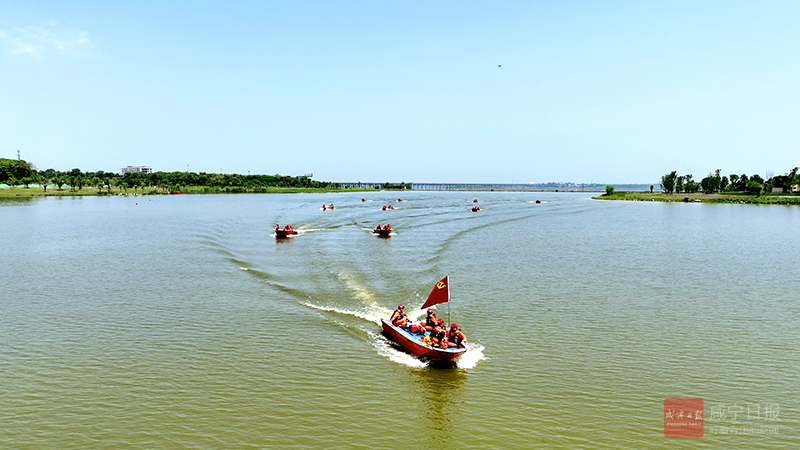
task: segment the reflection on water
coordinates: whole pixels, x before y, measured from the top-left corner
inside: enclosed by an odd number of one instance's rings
[[[7,206],[25,206],[34,202],[39,198],[31,197],[0,197],[0,207]]]
[[[450,448],[452,443],[452,432],[459,427],[454,426],[451,417],[460,415],[461,396],[459,391],[467,379],[466,371],[449,368],[428,367],[424,369],[412,371],[416,376],[415,382],[422,386],[423,403],[419,407],[425,412],[426,434],[431,448]]]

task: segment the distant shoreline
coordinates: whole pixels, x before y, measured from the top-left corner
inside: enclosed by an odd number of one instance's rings
[[[191,186],[185,188],[180,194],[168,192],[162,189],[148,188],[138,189],[128,188],[127,191],[119,188],[113,188],[110,193],[107,189],[100,189],[88,186],[78,190],[73,190],[68,187],[58,189],[53,186],[48,186],[46,191],[40,186],[31,185],[27,188],[19,186],[13,187],[0,187],[0,198],[20,198],[53,197],[98,196],[141,196],[164,195],[230,194],[249,193],[265,194],[282,193],[316,193],[339,192],[374,192],[376,189],[351,189],[317,188],[269,187],[262,188],[248,189],[238,187],[218,188],[201,186],[197,187]]]
[[[783,195],[765,194],[760,196],[741,194],[731,194],[677,193],[673,194],[642,192],[620,191],[612,194],[592,197],[593,199],[604,200],[647,201],[670,202],[705,203],[760,204],[787,205],[800,205],[800,196],[792,195]]]

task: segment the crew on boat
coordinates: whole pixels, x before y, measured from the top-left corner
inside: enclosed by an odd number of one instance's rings
[[[439,346],[445,337],[444,320],[440,318],[431,331],[430,336],[431,341],[433,346]]]
[[[387,232],[391,232],[391,225],[387,223],[387,224],[388,225],[384,226],[383,231]]]
[[[431,308],[427,308],[427,315],[425,321],[424,320],[425,325],[425,329],[428,331],[432,331],[433,329],[437,324],[437,319]]]
[[[324,212],[327,208],[326,204],[323,203],[322,208],[322,209]]]
[[[387,210],[387,207],[384,205],[382,208],[383,211]]]
[[[452,323],[450,328],[447,334],[447,340],[450,347],[461,348],[466,346],[467,342],[466,338],[464,334],[458,327],[456,323]]]
[[[390,319],[391,324],[402,328],[410,321],[404,311],[404,305],[399,304],[397,308],[393,313]]]
[[[381,223],[380,225],[379,223],[373,231],[375,233],[379,233],[382,229]]]
[[[329,209],[334,209],[334,206],[332,202],[329,206]]]

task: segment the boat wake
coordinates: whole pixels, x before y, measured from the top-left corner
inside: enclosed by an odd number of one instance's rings
[[[375,332],[368,332],[371,343],[379,355],[386,357],[392,361],[409,367],[418,368],[426,367],[427,363],[406,352],[394,348],[389,340],[384,337],[381,333]]]
[[[381,318],[389,316],[392,312],[387,309],[375,305],[368,307],[366,311],[351,311],[333,307],[326,307],[312,304],[304,301],[302,304],[311,308],[328,312],[334,312],[340,314],[353,316],[380,325]]]
[[[461,357],[456,360],[456,364],[458,368],[467,369],[474,368],[479,361],[486,359],[483,351],[485,347],[479,344],[471,343],[467,345],[467,351]]]

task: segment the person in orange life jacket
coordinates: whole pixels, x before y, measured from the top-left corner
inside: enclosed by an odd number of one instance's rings
[[[439,319],[438,323],[432,328],[430,335],[431,340],[435,346],[440,344],[445,337],[445,331],[444,326],[443,328],[444,323],[443,319]]]
[[[462,347],[466,346],[467,342],[465,335],[458,328],[457,324],[453,323],[450,328],[447,334],[447,338],[450,347]]]
[[[391,231],[391,226],[392,225],[388,224],[383,228],[384,230],[385,231]]]
[[[433,329],[437,324],[437,319],[431,308],[427,309],[427,316],[424,322],[425,324],[425,329],[428,331],[432,331]]]
[[[323,203],[322,209],[323,211],[327,209],[327,206],[324,204]]]
[[[375,232],[377,233],[378,232],[382,230],[381,224],[378,224],[374,231]]]
[[[393,313],[390,319],[391,324],[402,328],[409,322],[408,318],[404,311],[404,305],[400,304],[397,308]]]

